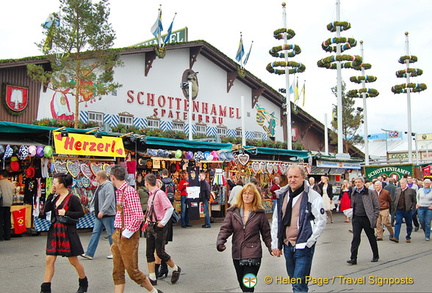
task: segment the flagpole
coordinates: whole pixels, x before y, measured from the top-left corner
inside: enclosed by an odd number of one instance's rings
[[[292,150],[292,134],[291,123],[292,125],[291,118],[291,106],[290,95],[289,84],[290,86],[289,79],[288,54],[287,38],[287,34],[286,30],[287,26],[286,15],[286,5],[284,2],[282,5],[283,11],[282,15],[283,21],[283,28],[285,29],[284,36],[284,46],[285,68],[285,72],[286,94],[286,98],[285,96],[287,106],[286,109],[287,132],[287,148],[288,150]]]
[[[244,96],[241,96],[241,118],[242,136],[242,145],[243,147],[246,146],[245,125],[245,121],[244,108],[245,110],[244,101]]]
[[[328,131],[327,122],[328,124],[327,119],[327,115],[325,112],[324,117],[324,151],[325,155],[328,155]]]
[[[192,141],[193,140],[192,129],[192,106],[193,108],[192,101],[192,81],[189,81],[188,84],[188,100],[189,104],[188,115],[188,123],[189,127],[188,136],[188,140]]]

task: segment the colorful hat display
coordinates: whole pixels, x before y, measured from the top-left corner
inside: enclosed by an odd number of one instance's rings
[[[41,146],[37,146],[36,151],[36,156],[40,158],[44,156],[44,147],[40,145]]]
[[[178,149],[178,150],[175,151],[175,158],[181,158],[182,156],[182,151]]]
[[[6,159],[11,157],[13,153],[13,149],[9,146],[11,145],[7,145],[3,156],[3,159]]]
[[[47,146],[44,147],[43,152],[44,152],[43,156],[49,158],[51,157],[53,153],[53,149],[52,146],[47,145]]]
[[[11,161],[10,164],[10,170],[13,172],[19,171],[20,167],[20,165],[18,161],[18,160],[14,161]]]
[[[26,178],[31,178],[35,177],[36,171],[34,167],[30,166],[31,167],[28,167],[25,171]]]
[[[22,144],[18,152],[18,158],[21,160],[25,160],[28,156],[29,154],[27,146],[23,145]]]
[[[36,146],[32,145],[31,144],[28,148],[28,152],[30,157],[34,157],[36,154]]]

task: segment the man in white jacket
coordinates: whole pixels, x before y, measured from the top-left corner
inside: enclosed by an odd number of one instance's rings
[[[306,172],[304,168],[298,165],[293,165],[287,170],[289,184],[276,191],[278,198],[277,205],[274,211],[272,223],[272,254],[278,257],[282,254],[282,247],[286,262],[286,267],[289,277],[302,280],[292,284],[293,292],[308,292],[307,278],[310,274],[315,246],[317,239],[323,231],[326,225],[326,217],[321,196],[315,191],[310,188],[309,184],[305,180],[306,176]]]

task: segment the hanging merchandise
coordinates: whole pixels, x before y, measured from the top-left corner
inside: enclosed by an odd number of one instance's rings
[[[22,144],[18,152],[18,157],[20,160],[24,160],[28,158],[29,152],[27,146],[23,145]]]
[[[14,234],[21,234],[27,231],[25,219],[26,208],[22,208],[24,209],[16,210],[12,212],[14,220]]]
[[[223,169],[215,169],[215,174],[213,180],[213,184],[216,185],[225,185],[226,183],[226,179],[224,178],[224,174]]]

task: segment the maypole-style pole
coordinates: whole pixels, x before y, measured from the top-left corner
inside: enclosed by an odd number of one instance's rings
[[[242,138],[242,145],[243,147],[246,146],[246,139],[245,122],[245,109],[244,96],[241,96],[241,120]]]
[[[285,89],[279,90],[283,93],[285,90],[285,100],[282,104],[283,114],[286,118],[286,131],[287,149],[292,151],[292,144],[291,107],[289,74],[301,73],[305,71],[306,67],[301,63],[293,61],[288,61],[288,58],[292,58],[301,53],[301,50],[299,46],[294,44],[287,44],[287,41],[295,36],[295,32],[291,29],[287,29],[286,12],[286,3],[282,2],[282,12],[283,27],[274,31],[274,38],[278,40],[283,40],[284,44],[280,46],[273,47],[269,52],[270,55],[277,58],[284,58],[284,61],[277,61],[269,63],[265,68],[268,72],[280,75],[285,74]],[[284,69],[279,69],[278,67],[282,68]]]
[[[343,111],[342,106],[343,108],[342,101],[342,86],[341,65],[341,61],[336,61],[337,67],[337,118],[338,140],[338,153],[341,154],[343,153],[343,114],[342,116]],[[336,21],[340,23],[340,0],[336,0]],[[341,55],[341,47],[340,43],[337,43],[336,52],[337,57]],[[336,34],[337,38],[340,38],[340,26],[336,26]]]
[[[329,145],[328,134],[328,126],[327,113],[325,113],[324,116],[324,147],[324,151],[325,155],[328,155],[329,153],[329,148],[328,143]]]
[[[410,87],[407,87],[407,120],[408,118],[407,125],[408,129],[407,133],[408,137],[408,163],[412,163],[412,131],[411,110]],[[407,86],[410,82],[410,76],[409,67],[410,61],[409,59],[405,59],[406,69],[407,74],[406,75],[406,80]],[[408,38],[409,33],[407,32],[406,31],[405,35],[406,55],[408,56],[410,55],[409,48],[409,36]]]
[[[371,69],[372,65],[371,64],[362,62],[359,66],[353,66],[352,68],[356,70],[361,70],[361,76],[354,76],[350,77],[350,81],[362,85],[362,88],[359,90],[349,90],[346,94],[347,97],[352,98],[362,98],[363,104],[363,109],[364,131],[365,153],[365,165],[369,165],[369,154],[368,131],[367,104],[367,98],[378,97],[379,93],[376,89],[370,88],[366,88],[366,83],[372,83],[376,81],[377,77],[370,75],[366,75],[365,70]],[[363,41],[360,41],[361,58],[364,62],[364,56]]]
[[[366,93],[365,89],[366,89],[365,83],[366,83],[364,78],[362,82],[362,87],[363,91],[361,95],[362,95],[364,114],[363,112],[364,118],[364,133],[365,153],[365,166],[369,165],[369,153],[368,132],[368,125],[367,110]],[[363,41],[360,41],[360,44],[361,56],[364,61],[364,56]],[[365,78],[365,71],[363,66],[361,68],[363,78],[364,76]]]
[[[285,79],[286,101],[287,105],[286,110],[287,132],[287,148],[288,150],[292,150],[292,128],[291,123],[292,125],[291,116],[291,107],[290,92],[289,85],[290,87],[289,77],[288,54],[288,48],[287,44],[288,38],[287,28],[286,9],[286,3],[282,3],[282,11],[283,28],[285,29],[285,33],[283,35],[284,45],[285,69]]]
[[[412,135],[411,112],[411,101],[410,96],[411,92],[418,93],[427,89],[426,84],[422,83],[411,83],[410,81],[411,77],[419,76],[423,74],[423,70],[416,68],[410,68],[410,63],[415,63],[418,59],[415,55],[410,55],[409,44],[408,32],[405,32],[405,43],[406,55],[400,57],[398,61],[401,64],[405,64],[406,68],[404,70],[400,70],[395,73],[398,78],[406,78],[406,83],[400,84],[392,87],[392,92],[396,94],[405,93],[407,94],[407,113],[408,119],[407,123],[408,129],[407,133],[408,139],[408,162],[412,164]]]

